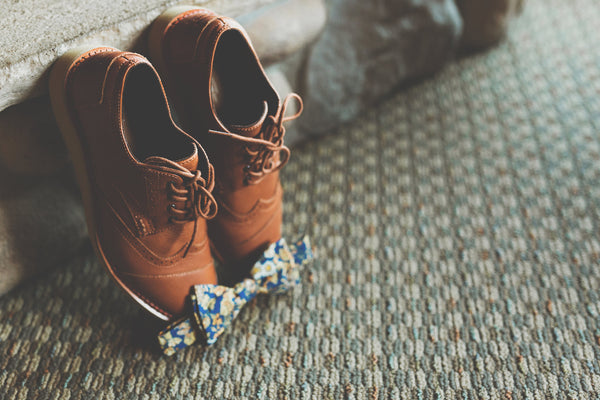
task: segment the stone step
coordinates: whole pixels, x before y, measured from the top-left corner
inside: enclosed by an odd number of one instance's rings
[[[102,44],[125,50],[145,52],[146,48],[145,41],[149,25],[163,10],[179,2],[163,0],[125,0],[118,2],[109,2],[97,0],[25,0],[14,3],[2,11],[2,26],[11,29],[1,29],[0,46],[0,111],[31,98],[45,94],[47,74],[50,66],[57,57],[72,47],[90,44]],[[183,3],[211,9],[224,15],[239,17],[247,24],[250,35],[257,44],[259,56],[270,63],[276,62],[303,48],[318,35],[324,23],[325,13],[321,0],[310,0],[318,6],[306,8],[299,0],[190,0]],[[311,13],[300,12],[303,7]]]

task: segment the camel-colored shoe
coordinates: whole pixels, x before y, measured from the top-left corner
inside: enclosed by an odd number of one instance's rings
[[[245,30],[233,19],[220,16],[207,10],[184,6],[169,9],[156,20],[151,29],[149,41],[152,59],[165,79],[167,90],[184,129],[202,144],[215,167],[216,184],[215,194],[219,207],[218,215],[209,223],[209,235],[213,245],[213,252],[229,269],[224,273],[244,274],[266,247],[281,238],[282,208],[282,190],[278,172],[288,160],[291,151],[284,145],[285,130],[282,123],[298,116],[283,117],[289,100],[296,99],[301,104],[301,98],[295,94],[289,95],[283,103],[267,78]]]
[[[211,193],[214,183],[213,168],[201,146],[173,123],[161,81],[152,65],[143,56],[106,47],[91,49],[75,49],[62,56],[54,65],[50,79],[50,91],[54,112],[73,160],[85,208],[90,238],[99,258],[117,283],[136,301],[155,316],[165,320],[183,313],[185,298],[193,284],[216,284],[217,279],[207,236],[206,220],[216,215],[216,203]]]

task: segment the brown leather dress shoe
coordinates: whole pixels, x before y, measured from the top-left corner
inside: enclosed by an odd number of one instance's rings
[[[62,56],[54,65],[50,79],[50,90],[53,109],[74,163],[85,209],[90,237],[98,256],[116,282],[134,299],[147,310],[161,319],[169,319],[184,312],[184,299],[193,284],[216,284],[217,279],[206,231],[206,220],[216,215],[216,203],[211,193],[214,185],[214,171],[202,147],[173,123],[161,81],[152,65],[142,56],[106,47],[91,50],[75,49]]]
[[[278,171],[287,162],[290,152],[283,142],[285,130],[282,123],[300,114],[302,104],[299,95],[291,94],[282,104],[278,95],[268,80],[244,29],[233,19],[219,16],[208,10],[182,6],[167,10],[155,21],[150,32],[150,50],[154,61],[165,78],[167,89],[183,127],[203,145],[215,167],[216,182],[215,197],[219,205],[219,213],[209,224],[209,235],[212,241],[214,254],[229,267],[225,274],[243,274],[267,246],[281,237],[282,210],[282,191]],[[283,117],[290,98],[300,103],[300,112],[290,117]]]

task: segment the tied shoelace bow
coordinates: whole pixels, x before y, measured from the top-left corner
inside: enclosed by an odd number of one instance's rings
[[[183,224],[192,221],[194,222],[192,236],[188,243],[182,257],[186,257],[193,244],[196,235],[197,227],[197,222],[200,217],[207,219],[212,219],[217,214],[217,204],[215,199],[211,193],[214,187],[214,171],[213,166],[209,163],[208,170],[208,175],[206,179],[201,176],[201,172],[197,170],[193,172],[173,161],[160,157],[151,157],[146,161],[152,163],[159,163],[162,165],[151,165],[154,167],[166,172],[179,176],[182,180],[181,184],[171,181],[167,184],[168,198],[172,203],[168,207],[168,211],[170,215],[169,221],[176,224]]]
[[[233,136],[237,139],[245,143],[244,150],[244,156],[246,160],[246,164],[244,168],[245,180],[245,184],[257,184],[267,175],[280,169],[289,161],[290,151],[288,147],[284,145],[285,128],[283,124],[288,121],[295,119],[302,113],[303,107],[303,103],[301,97],[295,93],[290,93],[285,99],[276,116],[269,115],[265,120],[259,134],[255,137],[247,137],[235,134],[211,130],[210,133],[226,136]],[[294,98],[299,104],[298,110],[295,114],[286,117],[285,115],[289,102]]]
[[[191,288],[190,298],[193,309],[193,317],[183,318],[175,322],[158,334],[158,342],[164,354],[173,355],[176,351],[189,346],[200,340],[209,345],[215,343],[219,336],[229,327],[244,305],[261,293],[269,293],[276,294],[285,292],[300,282],[299,268],[313,258],[309,237],[305,236],[302,240],[288,246],[284,238],[271,245],[254,265],[250,273],[253,278],[248,278],[232,287],[217,285],[196,285]]]
[[[276,117],[269,115],[265,121],[261,134],[260,143],[248,143],[245,150],[248,162],[245,168],[246,178],[246,184],[255,184],[261,181],[264,176],[280,169],[289,161],[290,151],[288,147],[284,145],[285,128],[283,123],[297,118],[302,113],[303,105],[301,97],[295,93],[290,93],[285,99]],[[293,115],[286,117],[285,115],[289,102],[293,99],[297,100],[299,107],[298,111]],[[280,156],[276,160],[276,155]]]

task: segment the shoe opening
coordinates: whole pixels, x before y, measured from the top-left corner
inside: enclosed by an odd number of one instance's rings
[[[123,130],[126,143],[130,152],[138,161],[142,161],[152,156],[158,156],[173,160],[178,160],[188,157],[195,149],[193,142],[174,126],[169,114],[169,110],[158,77],[153,69],[148,64],[138,64],[128,71],[125,81],[122,110]]]
[[[257,60],[245,37],[238,30],[229,30],[220,37],[215,54],[211,84],[211,100],[218,117],[225,126],[234,125],[247,125],[256,122],[264,112],[264,102],[268,102],[269,112],[276,112],[278,105],[278,97],[268,81],[260,64]]]

